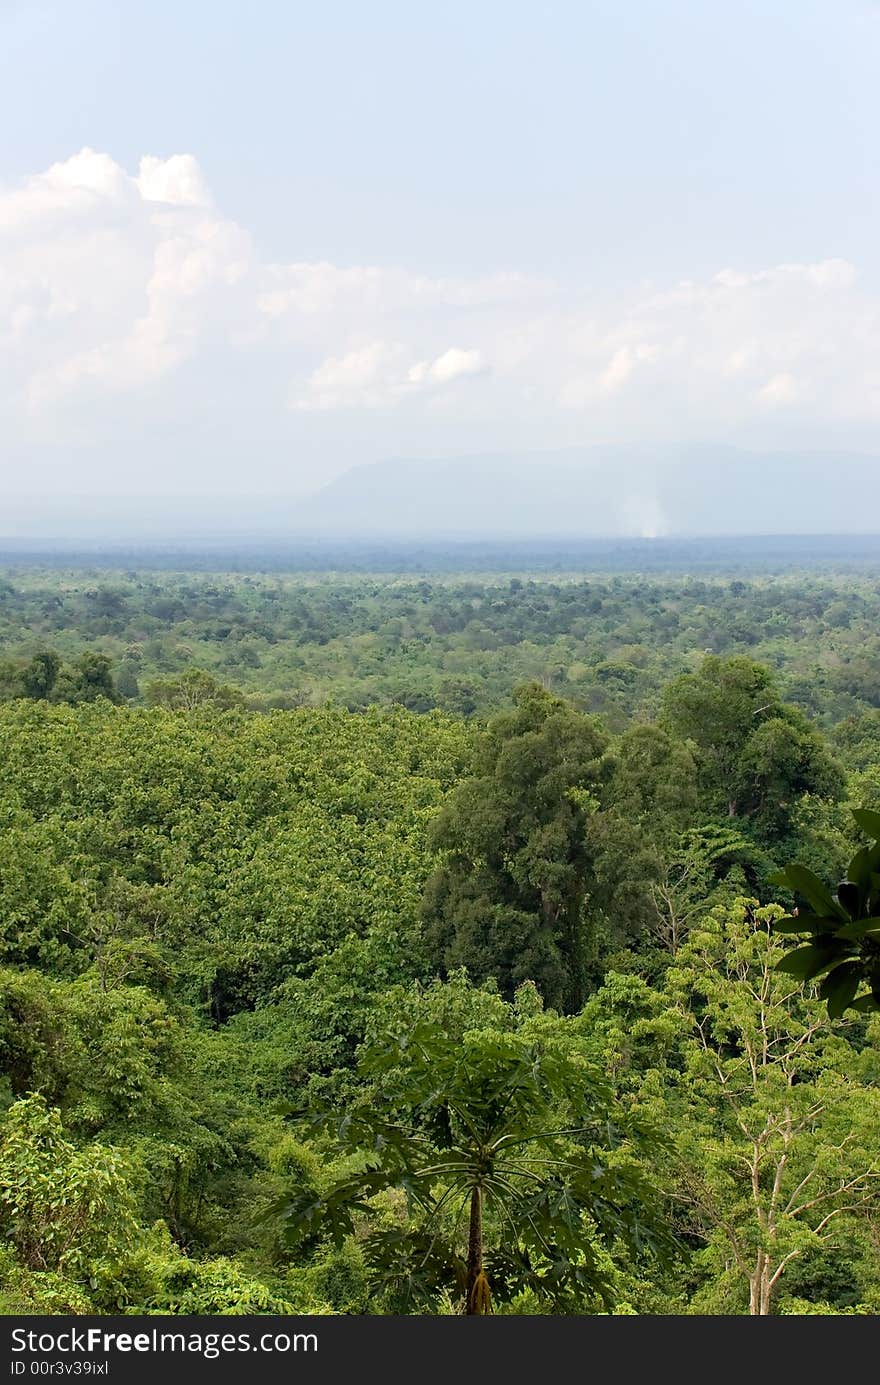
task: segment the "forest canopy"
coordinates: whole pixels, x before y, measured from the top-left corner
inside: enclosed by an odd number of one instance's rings
[[[802,940],[783,920],[813,927],[791,861],[834,888],[869,837],[851,809],[880,809],[879,579],[873,574],[739,578],[664,575],[394,577],[65,572],[16,568],[0,581],[0,1112],[0,1302],[4,1312],[339,1313],[872,1313],[880,1310],[880,1020],[868,1006],[830,1014],[815,980],[785,968]]]

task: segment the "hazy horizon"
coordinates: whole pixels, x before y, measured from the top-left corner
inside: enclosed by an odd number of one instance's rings
[[[181,541],[374,540],[471,539],[551,540],[839,535],[871,535],[880,531],[880,458],[857,454],[746,453],[730,448],[697,447],[661,448],[615,446],[532,454],[498,453],[466,458],[396,459],[355,468],[303,495],[268,494],[254,491],[165,496],[76,495],[6,499],[0,510],[0,541],[154,543]]]

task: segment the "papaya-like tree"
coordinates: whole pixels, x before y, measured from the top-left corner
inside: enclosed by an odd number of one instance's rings
[[[361,1057],[360,1074],[368,1083],[361,1100],[346,1113],[313,1113],[313,1119],[333,1136],[333,1154],[344,1156],[345,1173],[328,1187],[302,1187],[277,1205],[287,1240],[294,1245],[323,1232],[340,1244],[364,1218],[369,1228],[361,1243],[379,1284],[399,1302],[429,1301],[441,1290],[458,1287],[465,1315],[491,1312],[493,1295],[510,1296],[527,1288],[562,1312],[578,1311],[585,1303],[610,1302],[611,1286],[602,1247],[616,1242],[660,1253],[670,1242],[635,1153],[632,1134],[618,1118],[604,1080],[572,1049],[516,1034],[477,1030],[453,1039],[437,1024],[422,1022],[403,1035],[374,1043]],[[411,1220],[402,1230],[369,1226],[377,1211],[370,1199],[392,1187],[406,1194]]]

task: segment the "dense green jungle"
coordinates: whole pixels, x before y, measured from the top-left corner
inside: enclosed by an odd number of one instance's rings
[[[880,560],[716,563],[703,551],[699,561],[624,570],[618,557],[578,569],[567,555],[525,566],[502,554],[496,571],[376,558],[346,569],[251,566],[7,554],[0,578],[0,1305],[5,1314],[873,1314],[880,1311],[880,1013],[880,847],[871,845],[880,807]]]

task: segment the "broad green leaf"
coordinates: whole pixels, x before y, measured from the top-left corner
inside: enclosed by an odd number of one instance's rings
[[[816,921],[815,916],[796,917],[792,916],[787,916],[777,920],[773,920],[771,924],[771,931],[782,934],[808,934],[820,931],[815,928]],[[839,921],[835,920],[835,927]]]
[[[880,841],[880,812],[866,808],[852,809],[852,815],[860,828],[870,837],[876,841]]]
[[[852,920],[857,919],[861,911],[862,899],[862,891],[859,886],[850,879],[839,883],[837,890],[837,898]]]
[[[829,1018],[839,1018],[852,1002],[862,979],[862,969],[860,963],[849,961],[834,968],[824,979],[819,989],[819,997],[827,1002]]]
[[[776,965],[776,970],[786,973],[805,981],[813,978],[835,962],[843,950],[830,946],[818,946],[810,944],[786,954]]]
[[[872,860],[872,849],[863,846],[854,856],[847,867],[847,874],[848,880],[854,882],[861,890],[866,887],[870,879],[871,872],[874,867]]]
[[[865,937],[880,933],[880,917],[870,917],[856,920],[844,926],[837,931],[835,936],[841,939],[859,941]]]
[[[798,864],[789,864],[784,870],[771,877],[771,883],[783,884],[806,900],[816,915],[825,917],[836,914],[847,922],[849,917],[843,907],[836,902],[827,888],[812,871]]]
[[[792,914],[771,922],[771,931],[786,934],[836,934],[841,928],[841,918],[837,915],[831,918],[825,918],[810,914],[793,916]]]
[[[871,993],[867,993],[851,1003],[849,1008],[861,1012],[874,1012],[880,1010],[880,1003]]]

